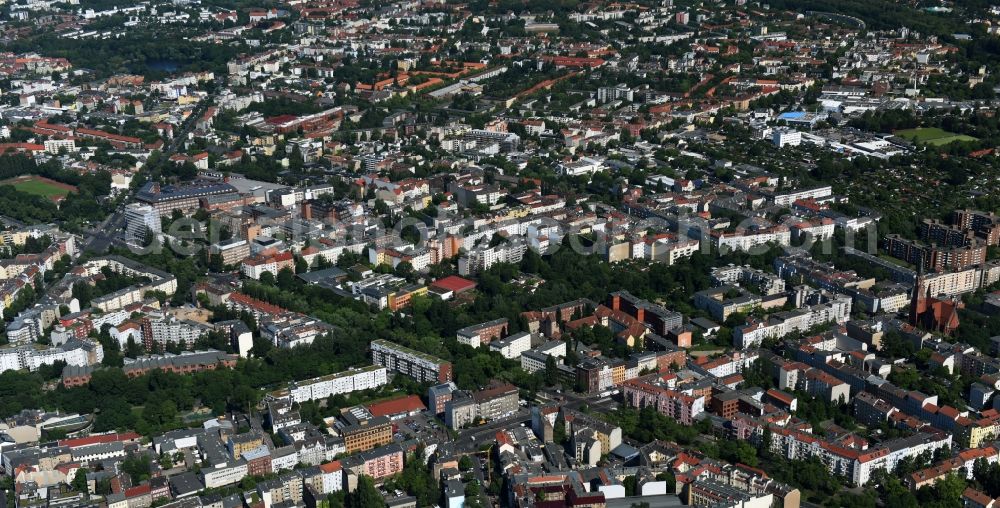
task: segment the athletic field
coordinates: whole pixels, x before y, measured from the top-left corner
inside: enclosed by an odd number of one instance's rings
[[[978,139],[974,137],[966,135],[952,133],[939,128],[931,127],[908,129],[896,131],[894,135],[919,143],[924,143],[937,146],[945,145],[957,141],[977,141]]]
[[[68,193],[77,191],[76,187],[71,185],[65,184],[43,177],[35,175],[26,175],[0,181],[0,184],[13,186],[19,191],[40,196],[45,197],[57,202],[63,200]]]

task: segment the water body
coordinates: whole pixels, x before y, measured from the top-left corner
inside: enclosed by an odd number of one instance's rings
[[[175,72],[180,68],[180,64],[178,62],[171,60],[147,60],[146,65],[152,70],[164,72]]]

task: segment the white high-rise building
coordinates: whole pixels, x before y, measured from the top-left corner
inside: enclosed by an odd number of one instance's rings
[[[144,204],[138,203],[134,203],[127,206],[125,210],[126,228],[126,241],[130,244],[137,245],[144,244],[148,239],[146,238],[147,230],[158,235],[161,231],[161,222],[159,213],[154,207]]]
[[[775,146],[779,148],[782,148],[786,146],[800,146],[802,139],[801,132],[795,130],[784,128],[786,129],[774,129],[772,132],[772,141]]]

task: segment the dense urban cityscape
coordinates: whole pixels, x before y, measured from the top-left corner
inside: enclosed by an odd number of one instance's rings
[[[1000,7],[984,1],[820,0],[591,0],[0,0],[0,503],[5,507],[198,508],[704,508],[927,507],[1000,508]]]

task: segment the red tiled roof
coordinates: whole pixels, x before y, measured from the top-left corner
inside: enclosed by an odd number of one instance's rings
[[[319,467],[322,472],[326,473],[330,473],[342,470],[341,462],[336,460],[325,464],[321,464]]]
[[[417,395],[410,395],[410,396],[387,401],[371,403],[367,407],[373,416],[387,416],[425,410],[426,407]]]
[[[151,487],[148,483],[130,488],[125,491],[126,498],[131,498],[141,496],[150,493]]]
[[[791,404],[791,402],[795,400],[793,396],[784,392],[777,390],[773,389],[769,389],[766,393],[771,397],[781,401],[787,404]]]
[[[476,283],[464,278],[452,275],[435,281],[430,286],[443,289],[458,293],[476,288]]]
[[[30,143],[0,143],[0,153],[11,151],[26,151],[39,152],[45,149],[43,145]]]
[[[970,487],[965,489],[963,493],[963,497],[977,504],[985,506],[989,505],[993,500],[986,494]]]
[[[133,432],[116,433],[91,436],[57,441],[60,446],[77,447],[105,443],[139,440],[142,436]]]
[[[79,135],[86,135],[114,141],[136,144],[140,144],[142,140],[138,138],[110,133],[104,131],[84,128],[78,128],[76,132]]]
[[[231,293],[230,299],[242,305],[254,308],[261,312],[272,314],[278,314],[286,312],[284,308],[259,300],[253,298],[241,293]]]
[[[268,118],[265,121],[265,122],[272,125],[280,125],[297,119],[298,117],[294,115],[286,114]]]

